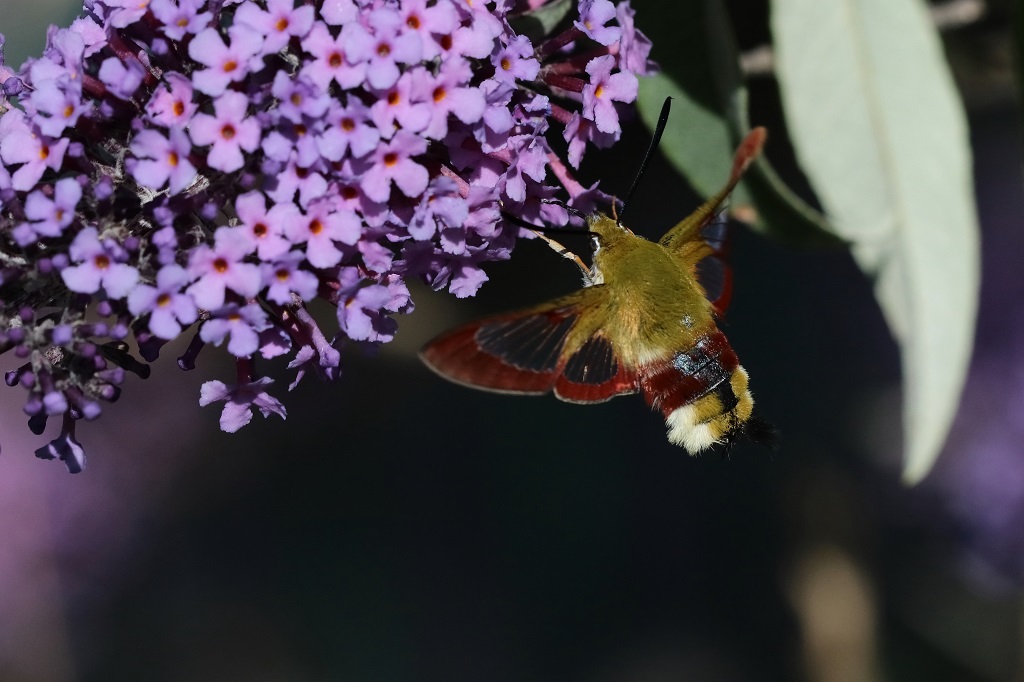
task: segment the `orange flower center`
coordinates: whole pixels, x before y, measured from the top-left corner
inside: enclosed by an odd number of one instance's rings
[[[219,273],[223,273],[227,271],[229,267],[228,263],[225,259],[221,258],[214,259],[213,266],[214,270]]]

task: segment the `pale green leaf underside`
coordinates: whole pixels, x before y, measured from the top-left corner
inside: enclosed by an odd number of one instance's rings
[[[838,233],[851,242],[858,265],[876,281],[875,294],[901,350],[904,374],[904,480],[914,484],[928,473],[943,444],[959,402],[972,347],[979,283],[979,247],[966,120],[937,35],[920,0],[774,0],[772,19],[777,75],[792,140],[801,164]]]

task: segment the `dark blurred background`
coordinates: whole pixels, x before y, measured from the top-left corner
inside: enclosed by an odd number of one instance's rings
[[[1024,599],[1024,299],[1020,117],[1011,74],[1010,2],[991,2],[985,17],[946,31],[946,42],[971,118],[983,252],[983,283],[976,351],[960,415],[936,468],[924,483],[910,490],[900,484],[900,360],[866,281],[843,251],[795,251],[738,228],[734,244],[735,298],[723,327],[750,375],[758,411],[782,432],[777,452],[741,444],[726,455],[689,456],[666,442],[662,421],[634,396],[590,407],[475,392],[443,382],[419,364],[414,353],[430,336],[476,316],[542,300],[578,287],[576,271],[538,243],[523,243],[510,263],[495,264],[479,297],[464,301],[418,288],[416,312],[401,321],[399,338],[376,355],[347,352],[341,382],[329,387],[309,379],[287,397],[288,422],[258,419],[236,435],[218,431],[219,408],[198,408],[200,383],[234,376],[222,353],[206,353],[194,373],[179,372],[168,347],[149,381],[129,380],[126,399],[79,433],[91,460],[85,473],[71,477],[60,464],[37,461],[20,413],[20,391],[2,391],[3,454],[0,458],[0,680],[476,680],[713,681],[1024,680]],[[654,239],[697,205],[698,198],[660,161],[654,164],[630,210],[633,228]],[[0,1],[0,32],[7,34],[9,63],[41,49],[46,22],[67,24],[77,11],[66,3]],[[649,138],[635,123],[613,153],[593,154],[581,175],[620,195],[627,189]],[[773,80],[752,78],[753,121],[773,131],[767,154],[799,189]],[[729,4],[744,51],[769,42],[766,1],[737,0]],[[637,0],[639,27],[658,21],[655,0]]]

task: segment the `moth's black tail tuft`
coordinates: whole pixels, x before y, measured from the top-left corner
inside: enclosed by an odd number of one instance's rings
[[[765,420],[753,416],[741,424],[735,426],[719,443],[724,446],[721,453],[726,457],[738,442],[746,440],[774,451],[778,449],[779,443],[778,432],[775,427]]]
[[[773,451],[777,450],[779,446],[779,434],[777,430],[773,425],[766,421],[757,417],[751,416],[743,425],[739,431],[741,435],[756,444],[764,446]]]

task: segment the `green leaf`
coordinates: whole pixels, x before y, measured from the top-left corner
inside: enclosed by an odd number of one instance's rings
[[[863,270],[875,279],[875,294],[901,350],[904,372],[904,480],[914,484],[929,472],[945,440],[961,394],[972,346],[979,282],[979,249],[967,125],[938,37],[922,2],[913,0],[774,0],[772,19],[777,73],[791,137],[802,167],[840,235],[852,242],[855,259]]]
[[[509,22],[515,32],[528,37],[535,46],[543,40],[545,36],[551,35],[575,6],[574,0],[555,0],[534,10],[510,17]]]
[[[659,45],[671,45],[673,50],[654,53],[662,68],[661,74],[641,80],[638,104],[642,119],[649,128],[654,128],[664,97],[673,96],[673,110],[660,147],[672,164],[701,195],[710,196],[720,189],[728,175],[735,146],[750,129],[746,115],[746,90],[742,83],[737,51],[722,0],[696,0],[662,7],[656,24],[644,25],[657,50]],[[787,241],[806,245],[839,243],[823,216],[787,188],[763,157],[753,167],[729,201],[733,209],[757,207],[757,213],[742,211],[743,216],[755,215],[753,225],[760,230]]]

